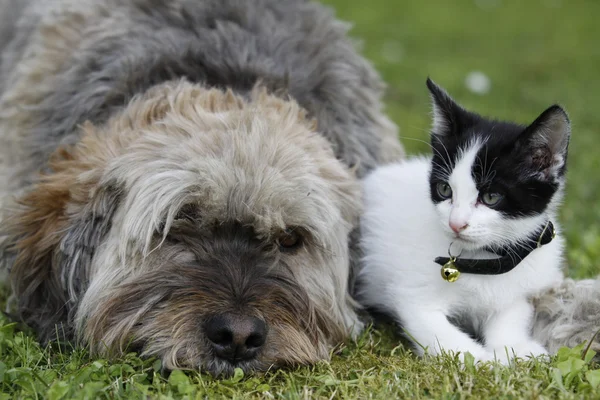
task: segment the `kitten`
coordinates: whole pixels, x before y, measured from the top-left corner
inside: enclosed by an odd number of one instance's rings
[[[391,315],[399,323],[419,353],[439,354],[443,350],[472,354],[476,360],[497,360],[506,363],[512,358],[546,354],[546,350],[530,337],[533,309],[529,297],[562,280],[563,238],[552,233],[552,226],[558,232],[556,213],[563,194],[570,129],[570,122],[564,110],[555,105],[547,109],[528,127],[488,119],[463,109],[442,89],[428,79],[427,83],[433,102],[432,157],[420,157],[374,170],[364,181],[365,212],[361,222],[364,265],[359,277],[359,299],[365,306]],[[442,271],[441,265],[449,261],[448,253],[457,258]]]

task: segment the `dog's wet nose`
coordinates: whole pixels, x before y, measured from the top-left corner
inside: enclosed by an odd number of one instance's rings
[[[215,352],[218,357],[226,359],[232,362],[251,359],[255,357],[260,349],[266,341],[267,329],[265,322],[260,319],[255,317],[233,314],[220,314],[209,319],[205,324],[205,332],[212,345]]]

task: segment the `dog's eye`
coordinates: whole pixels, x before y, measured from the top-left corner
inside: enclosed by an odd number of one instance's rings
[[[302,244],[303,238],[296,230],[292,229],[286,229],[277,239],[277,244],[282,251],[292,251],[298,249]]]
[[[194,222],[200,218],[199,212],[197,206],[191,204],[187,204],[182,207],[178,212],[175,217],[174,220],[183,220],[185,221]]]

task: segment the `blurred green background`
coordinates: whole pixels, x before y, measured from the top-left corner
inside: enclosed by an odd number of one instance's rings
[[[573,129],[569,154],[569,168],[565,203],[562,209],[562,227],[568,242],[567,256],[570,276],[583,277],[596,276],[600,270],[600,228],[600,159],[597,152],[600,147],[600,78],[600,1],[529,0],[525,1],[479,0],[446,1],[442,0],[414,1],[372,0],[324,0],[323,2],[334,7],[339,18],[352,22],[351,36],[359,41],[362,53],[374,63],[388,85],[386,100],[388,112],[400,128],[401,139],[410,154],[429,151],[427,145],[414,139],[427,140],[430,123],[429,97],[425,85],[426,76],[430,76],[464,106],[481,114],[527,124],[553,103],[559,103],[570,113]],[[468,77],[476,81],[469,85]]]

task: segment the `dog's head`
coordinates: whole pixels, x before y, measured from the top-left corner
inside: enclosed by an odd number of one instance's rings
[[[180,82],[163,85],[132,101],[125,110],[102,126],[84,125],[81,141],[73,147],[56,153],[50,163],[50,172],[20,201],[21,207],[10,222],[11,240],[17,255],[10,275],[20,315],[47,339],[55,336],[57,322],[99,354],[118,354],[133,349],[145,355],[161,357],[166,368],[199,368],[215,374],[230,374],[236,366],[248,371],[289,364],[308,363],[327,358],[332,348],[360,327],[347,292],[348,266],[348,235],[358,217],[360,201],[359,187],[351,172],[337,161],[329,145],[294,101],[285,101],[256,89],[245,100],[231,93]]]

